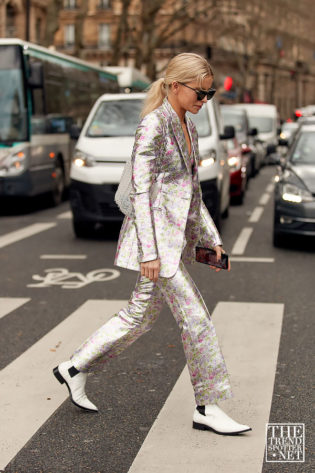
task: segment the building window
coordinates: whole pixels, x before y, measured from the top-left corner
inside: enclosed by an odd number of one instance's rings
[[[110,48],[110,26],[109,24],[101,23],[103,24],[99,24],[99,36],[98,45],[100,49],[105,49]]]
[[[69,25],[65,25],[65,35],[64,37],[65,47],[70,48],[74,46],[75,40],[75,25],[73,24],[67,24]]]
[[[67,9],[76,9],[76,0],[64,0],[64,8]]]
[[[14,7],[10,4],[7,4],[6,9],[6,37],[12,37],[16,36],[15,19],[15,11]]]
[[[111,8],[111,0],[99,0],[98,3],[98,8],[101,9],[107,9]]]

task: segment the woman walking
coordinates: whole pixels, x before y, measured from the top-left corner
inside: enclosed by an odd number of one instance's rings
[[[167,302],[179,326],[185,354],[196,401],[196,408],[193,415],[193,427],[202,430],[211,430],[220,434],[233,435],[252,430],[249,426],[240,424],[232,419],[220,409],[216,402],[233,397],[226,367],[211,318],[203,300],[187,271],[183,263],[194,263],[196,245],[214,249],[219,260],[224,252],[220,236],[202,200],[198,174],[198,138],[194,124],[186,115],[187,110],[195,115],[216,92],[212,88],[213,74],[210,66],[204,58],[191,52],[176,55],[169,63],[164,78],[153,83],[147,95],[142,114],[142,120],[137,128],[132,158],[132,191],[130,196],[133,208],[133,217],[125,217],[120,233],[115,264],[122,267],[139,271],[137,282],[128,304],[92,335],[75,351],[70,360],[62,363],[54,369],[55,376],[62,383],[66,383],[73,403],[80,408],[96,412],[97,408],[85,395],[85,385],[88,371],[93,367],[118,355],[141,335],[151,329],[161,310],[163,303]]]

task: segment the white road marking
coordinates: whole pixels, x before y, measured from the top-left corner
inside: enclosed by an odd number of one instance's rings
[[[266,191],[267,192],[269,192],[270,193],[274,191],[274,184],[271,183],[267,186]]]
[[[231,262],[243,262],[262,263],[274,263],[274,258],[253,257],[243,257],[231,256],[230,258]]]
[[[268,202],[270,198],[270,194],[264,193],[261,197],[259,201],[259,204],[262,205],[266,205]]]
[[[58,215],[57,218],[60,219],[71,219],[72,217],[72,213],[71,211],[67,211],[65,212],[64,212]]]
[[[261,207],[257,206],[253,211],[248,221],[251,223],[255,223],[258,222],[263,212],[264,208],[265,207]]]
[[[45,254],[40,256],[40,259],[58,259],[62,260],[67,259],[69,260],[76,259],[82,260],[87,258],[87,255],[65,255],[59,254],[61,255],[54,254],[56,255],[50,254]]]
[[[19,230],[14,231],[4,235],[0,236],[0,249],[11,244],[29,237],[41,232],[45,231],[51,228],[56,226],[56,223],[36,223],[31,225],[30,225]]]
[[[253,473],[261,473],[264,455],[265,439],[265,425],[269,419],[283,314],[283,304],[253,303],[232,303],[220,302],[215,309],[213,316],[215,326],[228,369],[235,398],[224,401],[219,406],[239,422],[252,426],[252,430],[242,436],[222,436],[211,432],[192,430],[192,416],[195,405],[187,367],[183,371],[147,436],[128,473],[160,473],[162,468],[163,473],[208,473],[213,472],[228,473],[232,472]]]
[[[240,255],[244,254],[247,244],[252,233],[253,232],[253,228],[252,228],[247,227],[243,228],[235,243],[232,249],[231,254],[236,255]]]
[[[4,317],[5,316],[9,313],[13,311],[26,303],[31,299],[29,298],[22,298],[0,297],[0,318]]]
[[[52,373],[52,369],[62,361],[67,360],[73,351],[81,344],[84,339],[103,324],[123,306],[127,304],[127,300],[88,300],[67,318],[0,372],[0,425],[5,427],[0,430],[0,470],[5,468],[10,461],[53,413],[68,396],[68,390],[59,384]]]

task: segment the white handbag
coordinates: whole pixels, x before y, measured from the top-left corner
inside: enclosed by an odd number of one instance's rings
[[[134,213],[133,206],[130,199],[130,195],[132,191],[132,169],[131,158],[126,161],[120,181],[119,185],[115,194],[115,201],[119,208],[122,213],[130,218],[134,218]]]

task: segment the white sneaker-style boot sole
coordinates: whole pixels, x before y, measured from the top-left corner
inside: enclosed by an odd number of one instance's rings
[[[71,361],[67,361],[62,363],[53,369],[53,373],[56,378],[61,384],[65,383],[68,389],[72,403],[78,407],[84,410],[91,412],[98,412],[97,408],[87,397],[85,393],[85,387],[87,376],[87,374],[82,372],[77,373],[73,378],[69,373],[69,369],[72,365]]]
[[[196,408],[194,412],[193,419],[193,428],[199,430],[209,430],[221,435],[238,435],[245,432],[253,430],[249,426],[238,423],[232,419],[226,414],[216,405],[205,406],[205,415],[201,414]]]

